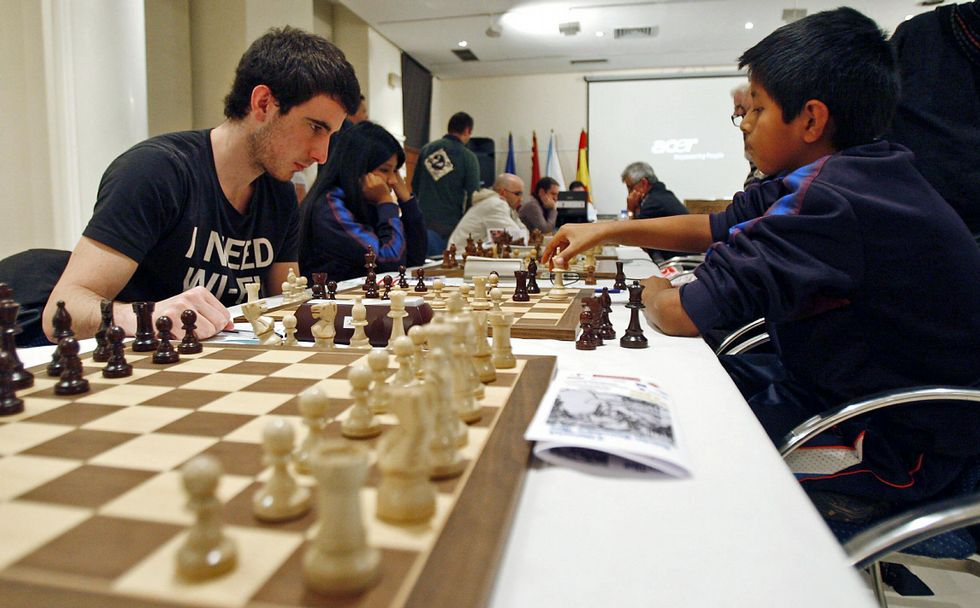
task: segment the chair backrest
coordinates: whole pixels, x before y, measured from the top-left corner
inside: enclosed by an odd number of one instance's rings
[[[21,330],[16,339],[17,347],[31,346],[46,343],[41,325],[41,315],[54,286],[60,278],[71,255],[70,251],[47,249],[31,249],[0,260],[0,282],[6,283],[13,291],[13,297],[21,306],[18,313],[17,322]]]

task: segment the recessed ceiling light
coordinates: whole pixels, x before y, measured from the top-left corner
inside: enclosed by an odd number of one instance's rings
[[[746,22],[744,26],[746,30],[750,30],[753,29],[754,25],[752,22]]]
[[[596,31],[595,34],[596,37],[602,37],[605,35],[603,31]]]
[[[457,46],[461,48],[465,48],[468,46],[468,42],[466,40],[462,40],[457,43]]]

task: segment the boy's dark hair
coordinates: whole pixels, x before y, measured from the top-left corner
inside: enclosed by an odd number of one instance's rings
[[[377,214],[376,205],[364,201],[362,186],[362,178],[395,155],[398,169],[405,163],[405,153],[398,141],[386,130],[378,124],[368,121],[363,121],[345,129],[331,138],[327,163],[321,169],[312,189],[305,198],[301,206],[300,231],[300,257],[305,258],[311,244],[318,236],[313,233],[312,215],[314,206],[322,204],[328,192],[337,188],[343,190],[344,204],[358,222],[372,227],[376,224]]]
[[[584,183],[580,181],[576,180],[576,181],[571,182],[568,187],[569,190],[574,190],[574,188],[579,187],[583,188],[584,189],[586,188]]]
[[[464,112],[458,112],[450,118],[448,125],[448,132],[454,134],[460,134],[468,129],[472,130],[474,123],[473,117]]]
[[[245,118],[250,110],[250,99],[254,87],[263,84],[269,87],[278,104],[281,113],[286,114],[293,107],[308,101],[317,95],[323,94],[335,99],[350,115],[357,111],[360,99],[360,88],[353,68],[341,50],[323,38],[292,27],[274,28],[253,42],[240,59],[231,91],[225,99],[225,116],[233,120]]]
[[[549,176],[546,176],[539,179],[534,188],[532,195],[539,203],[541,202],[538,193],[542,189],[546,191],[550,190],[552,186],[556,186],[559,185],[555,179]]]
[[[739,57],[739,68],[748,66],[750,79],[760,84],[782,109],[784,123],[789,123],[798,116],[807,100],[816,99],[826,104],[833,122],[832,145],[839,150],[872,141],[886,131],[894,114],[899,95],[899,78],[893,53],[884,35],[873,20],[850,8],[844,7],[835,10],[816,13],[777,29]]]

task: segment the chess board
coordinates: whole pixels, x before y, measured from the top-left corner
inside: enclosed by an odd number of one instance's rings
[[[55,395],[54,381],[35,368],[36,386],[17,393],[26,401],[24,413],[0,419],[0,604],[7,608],[23,606],[123,607],[140,606],[292,607],[297,606],[469,606],[485,604],[530,452],[522,435],[552,376],[554,357],[520,357],[516,370],[499,370],[496,382],[487,385],[481,421],[469,427],[469,445],[462,451],[469,464],[461,477],[438,483],[437,514],[429,525],[391,526],[373,516],[378,475],[373,463],[361,495],[368,541],[382,552],[381,578],[375,587],[358,596],[335,600],[307,590],[302,580],[302,556],[315,527],[316,513],[282,524],[260,524],[251,513],[252,495],[270,473],[262,462],[261,433],[269,418],[281,416],[293,423],[298,442],[306,436],[298,411],[298,393],[316,384],[332,397],[330,433],[340,438],[339,427],[351,402],[346,371],[366,357],[368,350],[346,349],[328,352],[302,348],[205,344],[204,352],[167,366],[155,365],[146,354],[126,352],[135,374],[114,381],[100,377],[101,364],[83,360],[91,391],[71,398]],[[225,533],[238,544],[238,565],[229,575],[203,583],[187,583],[175,576],[175,553],[194,517],[187,511],[178,468],[200,453],[220,459],[225,473],[218,488]],[[394,416],[381,416],[384,426],[395,424]],[[300,483],[313,486],[313,478],[300,475]],[[378,440],[363,442],[373,449]]]

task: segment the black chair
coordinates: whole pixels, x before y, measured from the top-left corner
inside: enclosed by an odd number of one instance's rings
[[[42,330],[41,316],[54,286],[60,278],[71,255],[70,251],[47,249],[31,249],[0,260],[0,282],[6,283],[13,291],[13,297],[21,306],[16,320],[22,331],[16,338],[17,347],[35,346],[49,344]]]

